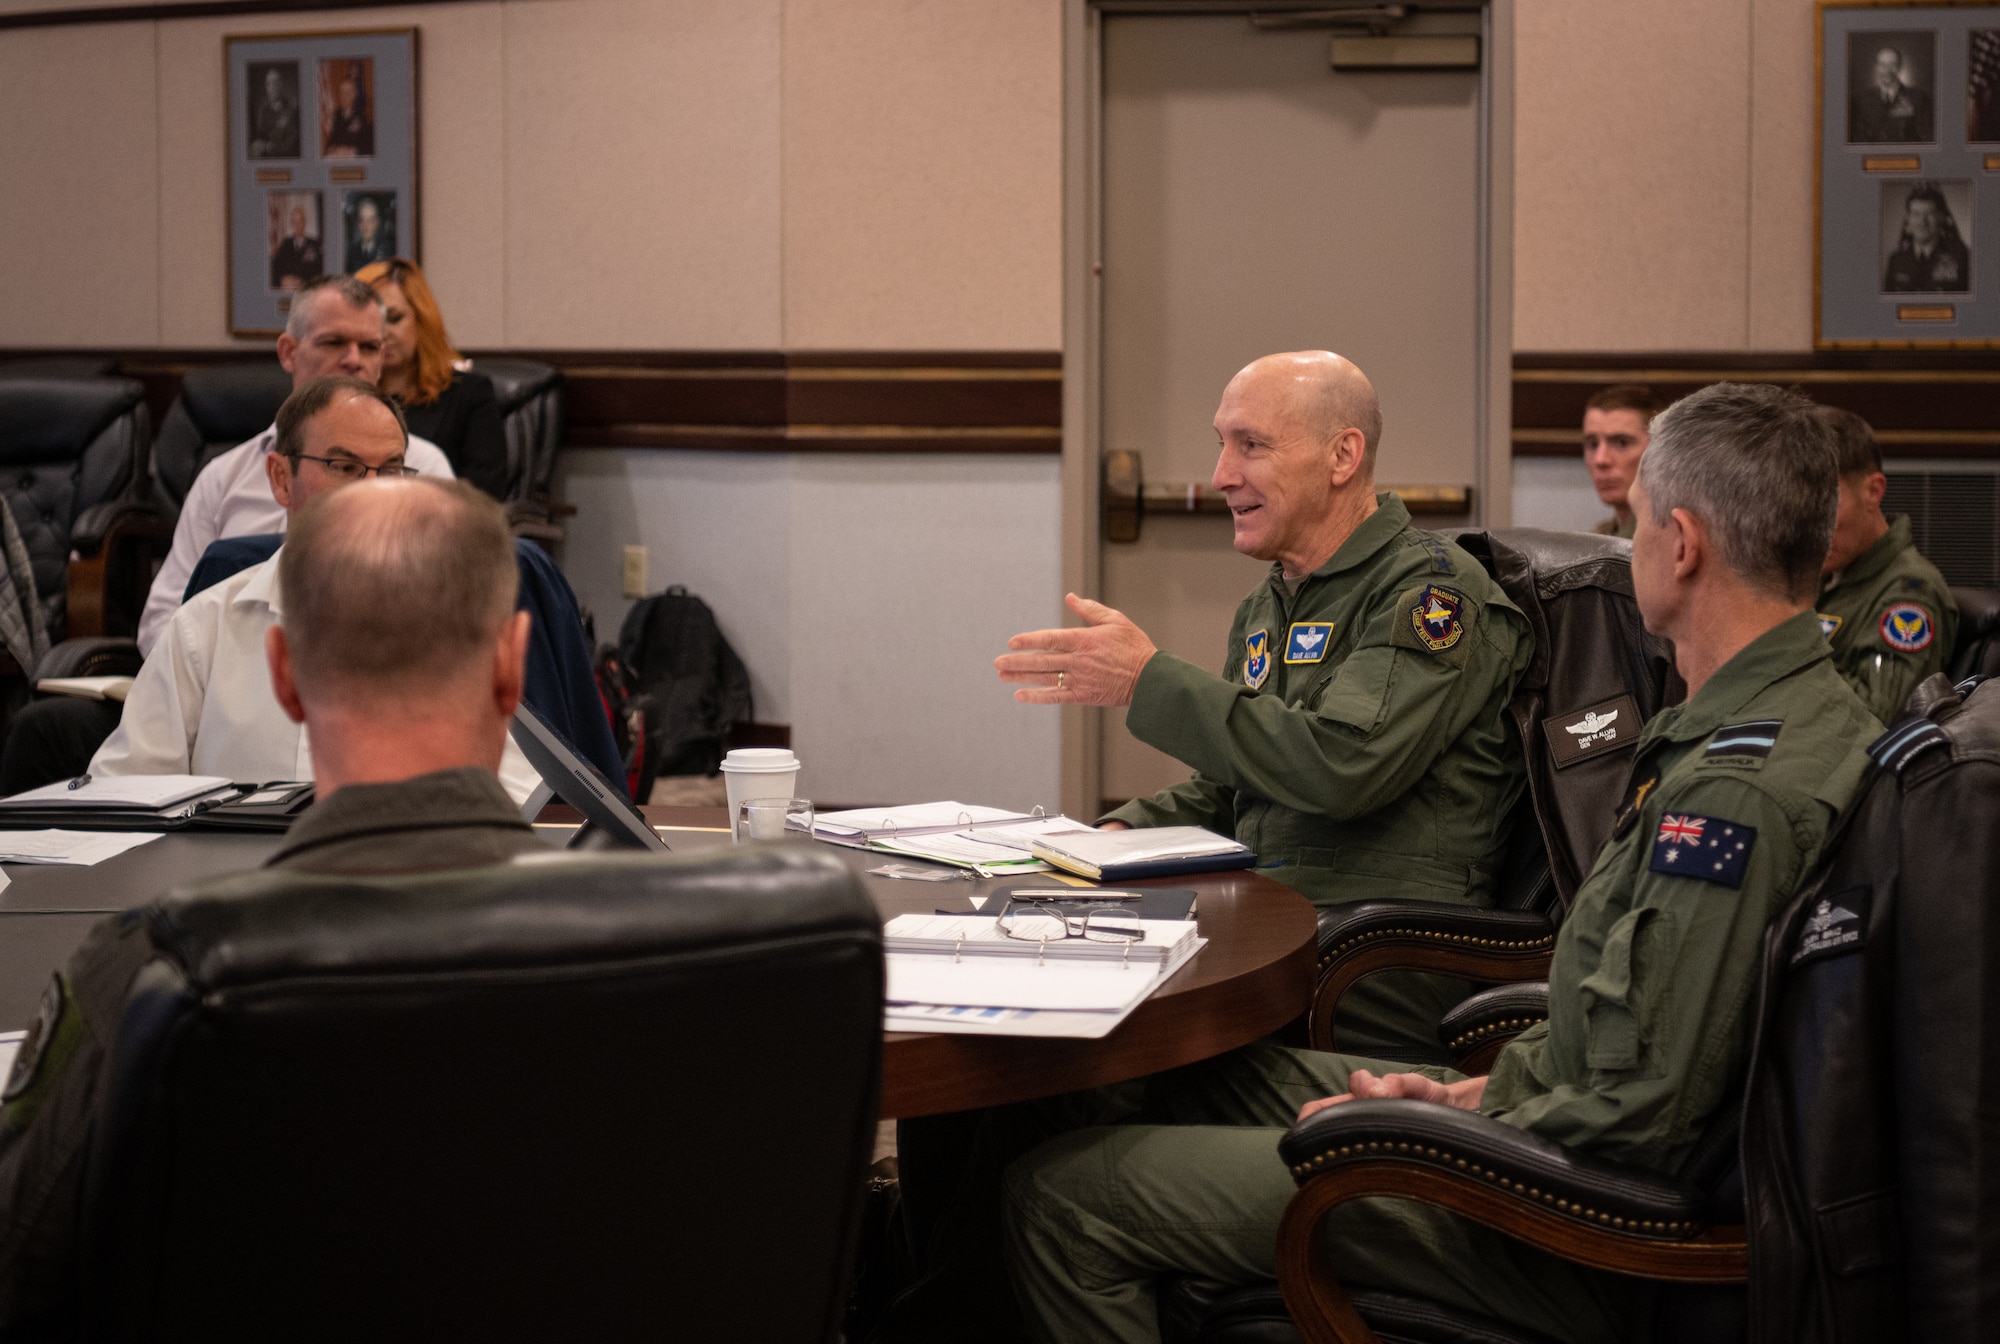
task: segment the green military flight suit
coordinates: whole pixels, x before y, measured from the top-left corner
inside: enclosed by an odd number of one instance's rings
[[[1634,535],[1636,530],[1636,516],[1621,524],[1615,515],[1594,526],[1591,530],[1593,534],[1618,537],[1629,541]]]
[[[1821,628],[1832,647],[1837,668],[1876,717],[1886,724],[1898,718],[1911,692],[1925,678],[1945,669],[1956,639],[1958,613],[1942,574],[1913,546],[1909,517],[1897,516],[1881,539],[1832,577],[1817,601]]]
[[[1524,784],[1524,765],[1504,719],[1504,709],[1533,651],[1528,623],[1480,565],[1460,548],[1412,526],[1402,501],[1385,492],[1373,513],[1327,562],[1290,592],[1278,565],[1236,611],[1223,679],[1162,652],[1148,662],[1137,684],[1126,724],[1136,737],[1194,767],[1194,779],[1117,809],[1106,817],[1136,826],[1193,824],[1233,837],[1256,852],[1260,870],[1320,905],[1389,897],[1490,905],[1507,837],[1504,825]],[[1436,1024],[1468,987],[1442,977],[1390,974],[1362,981],[1342,1005],[1341,1038],[1356,1050],[1398,1058],[1437,1058]]]
[[[1483,1092],[1485,1114],[1585,1152],[1675,1174],[1736,1091],[1748,1062],[1750,1015],[1764,928],[1813,864],[1833,820],[1859,784],[1878,725],[1839,677],[1810,612],[1790,618],[1743,648],[1686,703],[1660,713],[1641,736],[1620,818],[1562,928],[1550,973],[1550,1017],[1504,1049]],[[1302,1102],[1344,1091],[1352,1068],[1388,1069],[1372,1061],[1261,1044],[1151,1080],[1137,1123],[1078,1130],[1048,1141],[1007,1170],[1006,1240],[1017,1300],[1040,1338],[1074,1344],[1158,1339],[1153,1280],[1171,1272],[1223,1287],[1272,1277],[1276,1230],[1295,1187],[1275,1148]],[[1624,1340],[1643,1289],[1630,1280],[1573,1267],[1439,1209],[1374,1198],[1341,1206],[1329,1216],[1328,1243],[1344,1283],[1416,1296],[1570,1341]]]

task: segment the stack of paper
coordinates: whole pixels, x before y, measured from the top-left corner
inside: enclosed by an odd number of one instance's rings
[[[892,1030],[1097,1038],[1109,1032],[1205,944],[1192,921],[1150,921],[1128,925],[1143,929],[1143,939],[1105,943],[1075,937],[1034,944],[1005,936],[990,917],[958,915],[902,915],[884,928],[888,979],[885,1025]]]
[[[1032,844],[1052,836],[1090,829],[1070,818],[1014,814],[998,809],[948,801],[891,808],[856,809],[820,815],[814,821],[814,836],[831,843],[922,858],[970,869],[981,876],[1006,876],[1047,870],[1047,865],[1030,852]]]
[[[156,832],[112,832],[47,829],[34,831],[0,831],[0,863],[13,863],[90,866],[162,837]]]
[[[58,694],[86,699],[125,702],[135,681],[135,677],[119,675],[52,678],[44,678],[36,682],[35,690],[47,694]]]

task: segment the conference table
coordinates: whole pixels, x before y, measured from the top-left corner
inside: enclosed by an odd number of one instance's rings
[[[884,1119],[907,1118],[1026,1100],[1129,1079],[1217,1055],[1280,1029],[1306,1011],[1314,974],[1317,926],[1312,906],[1295,892],[1254,872],[1242,871],[1119,885],[1193,888],[1197,893],[1195,917],[1208,944],[1106,1037],[1095,1040],[894,1032],[885,1033],[881,1112]],[[90,868],[6,864],[10,884],[0,892],[0,1032],[30,1022],[49,977],[103,917],[179,886],[258,866],[281,840],[270,833],[180,832],[164,836]],[[902,857],[798,840],[850,864],[885,920],[901,913],[974,909],[969,900],[1021,880],[912,881],[875,876],[865,870]],[[723,808],[648,807],[645,816],[674,851],[684,854],[731,843]],[[563,843],[576,824],[575,814],[551,805],[536,826],[555,845]]]

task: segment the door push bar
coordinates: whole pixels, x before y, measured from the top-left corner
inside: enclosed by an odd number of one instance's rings
[[[1101,529],[1105,542],[1129,543],[1138,541],[1143,517],[1148,514],[1226,514],[1229,508],[1223,494],[1204,482],[1146,483],[1140,453],[1130,450],[1115,450],[1104,455],[1101,497]],[[1399,496],[1412,515],[1470,517],[1473,495],[1471,486],[1394,485],[1382,487]]]

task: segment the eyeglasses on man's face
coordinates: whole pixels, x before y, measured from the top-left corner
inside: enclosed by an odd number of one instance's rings
[[[420,474],[401,460],[372,467],[354,458],[336,458],[311,455],[300,453],[297,460],[315,462],[323,465],[329,474],[340,480],[349,482],[361,480],[372,474],[388,478],[395,478]]]

